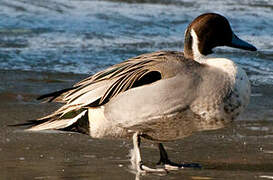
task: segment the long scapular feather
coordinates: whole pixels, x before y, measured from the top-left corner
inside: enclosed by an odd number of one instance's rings
[[[111,85],[108,85],[112,83],[109,82],[107,83],[103,81],[101,81],[85,87],[86,88],[76,89],[78,90],[72,93],[74,94],[69,94],[64,97],[64,100],[68,102],[69,103],[73,102],[75,100],[81,96],[93,91],[96,92],[98,92],[105,89],[102,88],[106,88],[106,89]],[[99,89],[101,90],[98,90]]]

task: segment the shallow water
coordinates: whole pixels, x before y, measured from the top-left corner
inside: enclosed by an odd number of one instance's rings
[[[219,12],[229,19],[235,32],[242,38],[257,46],[259,52],[249,52],[228,48],[216,48],[216,56],[227,57],[232,59],[241,64],[248,72],[253,83],[258,84],[273,84],[273,22],[273,0],[243,0],[239,2],[235,0],[204,0],[200,1],[184,0],[167,1],[163,0],[131,0],[121,1],[117,0],[107,1],[89,1],[77,0],[73,1],[61,0],[12,0],[1,0],[0,5],[1,9],[0,18],[0,69],[10,69],[52,72],[70,72],[83,74],[87,73],[91,74],[103,68],[139,54],[160,50],[182,50],[184,32],[189,22],[198,15],[205,12]]]
[[[273,0],[243,0],[239,2],[235,0],[194,1],[190,0],[127,0],[97,1],[77,0],[73,1],[63,0],[1,0],[0,5],[1,9],[0,16],[0,128],[0,179],[138,179],[241,179],[245,180],[254,179],[273,179],[273,173],[273,30]],[[239,37],[255,45],[260,51],[250,52],[228,48],[217,48],[215,56],[226,57],[233,59],[245,68],[252,82],[252,95],[250,104],[244,114],[231,126],[221,130],[199,133],[182,140],[166,144],[166,148],[172,160],[176,162],[193,162],[202,164],[203,169],[186,169],[164,175],[151,174],[139,177],[131,171],[128,153],[132,146],[131,140],[123,140],[91,139],[87,136],[74,133],[62,133],[58,131],[43,133],[26,133],[19,128],[7,127],[8,124],[22,123],[26,120],[37,118],[54,110],[58,104],[40,104],[35,99],[38,95],[68,87],[86,76],[106,67],[133,56],[148,52],[165,49],[174,50],[182,50],[184,31],[187,25],[193,18],[202,13],[211,11],[220,13],[226,16],[230,21],[234,30]],[[158,160],[158,151],[155,144],[143,143],[144,162],[153,167]]]

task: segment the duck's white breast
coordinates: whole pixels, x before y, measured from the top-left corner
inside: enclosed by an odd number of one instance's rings
[[[206,65],[216,68],[225,73],[225,77],[221,82],[215,83],[215,89],[217,90],[213,95],[211,94],[207,96],[207,100],[204,102],[205,98],[198,100],[198,102],[192,104],[192,110],[197,114],[201,116],[203,120],[196,125],[200,131],[203,130],[208,130],[222,128],[228,123],[232,121],[241,114],[241,112],[245,109],[249,102],[250,92],[250,84],[247,76],[244,70],[238,66],[232,61],[228,59],[220,58],[212,58],[206,60]],[[216,88],[220,88],[219,90]]]

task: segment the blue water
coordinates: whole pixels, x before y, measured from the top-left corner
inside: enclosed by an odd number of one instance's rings
[[[183,38],[185,29],[190,21],[200,14],[206,12],[215,12],[220,13],[228,18],[236,34],[241,38],[253,44],[258,48],[259,52],[249,52],[225,47],[217,48],[215,56],[229,58],[244,66],[253,84],[273,84],[273,0],[267,0],[196,0],[128,0],[124,1],[120,0],[105,1],[69,0],[0,0],[0,69],[60,72],[70,72],[84,74],[90,74],[126,59],[143,53],[161,50],[183,50]]]

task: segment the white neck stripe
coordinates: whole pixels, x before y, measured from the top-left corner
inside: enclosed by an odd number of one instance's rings
[[[198,37],[196,33],[192,28],[190,33],[192,37],[192,45],[193,59],[198,62],[200,63],[204,63],[205,57],[205,56],[201,54],[198,47],[199,43]]]

